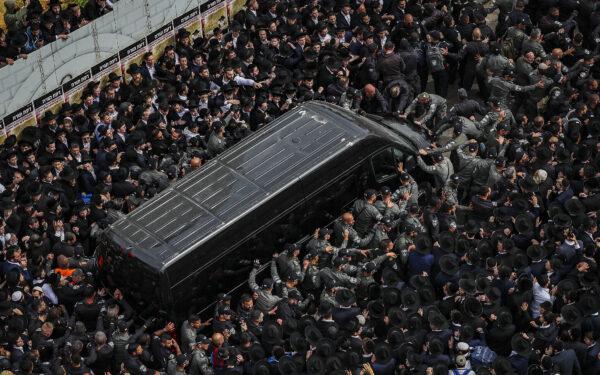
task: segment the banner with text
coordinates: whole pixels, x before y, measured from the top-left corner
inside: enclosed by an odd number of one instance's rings
[[[92,80],[95,81],[99,81],[103,88],[108,82],[108,76],[110,73],[114,73],[120,76],[121,72],[119,61],[119,57],[117,53],[91,68]]]
[[[198,8],[194,8],[182,16],[178,17],[173,20],[173,24],[175,31],[175,36],[180,29],[184,29],[188,31],[191,35],[192,40],[202,37],[202,26],[200,18],[200,13]]]
[[[81,102],[82,93],[91,78],[91,72],[88,70],[64,84],[63,83],[62,88],[64,95],[64,101],[72,104]]]
[[[165,49],[168,45],[175,45],[173,26],[173,24],[169,23],[147,36],[146,38],[148,46],[148,51],[152,52],[156,61],[162,56]]]
[[[139,66],[143,58],[143,54],[147,51],[147,47],[146,38],[141,40],[127,47],[119,52],[119,56],[122,73],[122,76],[127,77],[131,77],[127,71],[131,65],[131,64],[135,63]]]
[[[34,108],[32,103],[31,103],[23,107],[10,114],[4,118],[4,128],[6,137],[13,134],[17,136],[21,131],[24,127],[36,125],[36,119],[34,113]]]
[[[227,13],[227,4],[225,0],[212,0],[200,5],[201,16],[202,20],[203,34],[205,36],[213,36],[213,30],[218,27],[222,29],[226,28],[228,24]]]
[[[233,18],[240,10],[244,9],[246,2],[245,0],[228,0],[227,3],[227,8],[228,18],[230,22],[234,19]]]
[[[63,89],[60,87],[51,92],[37,99],[33,102],[37,123],[41,123],[41,119],[46,111],[50,111],[55,114],[59,112],[64,102]]]

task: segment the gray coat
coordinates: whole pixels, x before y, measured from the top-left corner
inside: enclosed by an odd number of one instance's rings
[[[256,302],[257,308],[266,314],[275,307],[276,304],[280,302],[283,298],[272,294],[270,291],[262,289],[259,286],[256,282],[256,276],[258,272],[258,268],[254,268],[250,273],[248,282],[250,289],[258,295]],[[283,297],[287,299],[287,288],[283,287]]]
[[[424,171],[434,176],[437,188],[443,187],[446,183],[446,182],[454,172],[454,168],[451,161],[446,157],[440,162],[433,165],[427,165],[419,155],[416,160],[419,167]]]

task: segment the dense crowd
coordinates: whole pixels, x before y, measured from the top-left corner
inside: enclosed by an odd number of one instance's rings
[[[87,24],[91,21],[112,11],[112,4],[119,0],[88,0],[82,8],[77,1],[67,3],[63,0],[49,0],[43,3],[39,0],[3,0],[3,6],[5,7],[4,22],[6,29],[0,28],[0,67],[14,64],[14,61],[21,58],[26,59],[28,54],[59,39],[64,40],[68,39],[70,33]]]
[[[65,104],[58,113],[45,112],[39,127],[29,127],[5,140],[0,153],[0,248],[0,374],[271,374],[441,374],[455,375],[600,374],[600,309],[598,209],[600,205],[599,157],[600,99],[596,62],[599,38],[600,7],[590,0],[499,0],[487,8],[477,1],[248,1],[246,9],[234,16],[228,30],[214,29],[210,37],[197,38],[182,29],[160,57],[147,52],[142,63],[129,66],[124,77],[111,73],[107,84],[89,82],[78,104]],[[97,234],[120,213],[128,213],[160,191],[289,110],[308,100],[326,100],[361,113],[393,116],[427,135],[432,145],[414,155],[414,163],[398,164],[398,179],[393,186],[368,190],[329,228],[320,228],[307,243],[273,250],[269,277],[258,280],[259,263],[250,274],[247,292],[238,298],[221,294],[211,319],[193,315],[181,323],[163,317],[142,319],[127,301],[127,289],[105,290],[98,280],[94,257]],[[0,34],[0,54],[6,63],[100,15],[107,7],[105,0],[91,0],[81,12],[76,5],[63,10],[53,0],[45,13],[37,0],[18,10],[7,0],[9,32]],[[446,99],[459,87],[457,101]],[[435,90],[426,92],[430,77]],[[499,21],[488,23],[493,11]]]

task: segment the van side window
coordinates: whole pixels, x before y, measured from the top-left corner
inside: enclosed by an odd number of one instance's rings
[[[404,153],[400,149],[389,147],[372,156],[371,161],[374,174],[377,183],[385,183],[389,181],[393,181],[397,175],[397,167],[398,163],[404,160]]]

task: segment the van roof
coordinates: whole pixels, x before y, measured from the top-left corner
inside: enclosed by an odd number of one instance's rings
[[[348,147],[374,133],[389,137],[390,131],[372,121],[336,106],[322,102],[308,102],[287,113],[234,147],[208,162],[204,167],[172,185],[157,196],[128,215],[112,224],[108,231],[135,248],[135,255],[156,268],[163,268],[180,256],[190,251],[238,218],[246,214],[273,194],[292,184],[316,166],[340,153]],[[407,136],[415,140],[411,130],[406,126]]]

